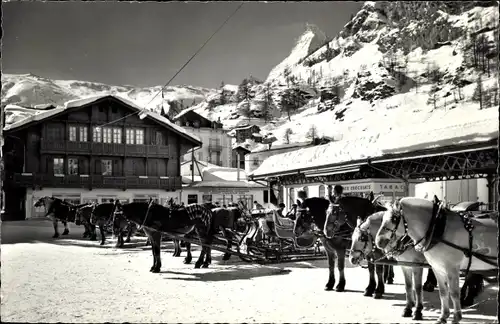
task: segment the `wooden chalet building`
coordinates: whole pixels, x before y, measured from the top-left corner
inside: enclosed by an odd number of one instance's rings
[[[4,128],[5,145],[3,149],[5,160],[4,189],[6,202],[5,211],[6,219],[21,219],[38,216],[42,213],[32,207],[37,199],[44,196],[54,196],[76,203],[92,201],[101,202],[113,199],[129,201],[146,199],[152,197],[162,202],[170,197],[179,198],[182,185],[180,170],[180,157],[189,150],[201,146],[201,140],[158,114],[149,111],[139,114],[142,108],[123,98],[107,95],[72,101],[62,107],[43,112],[8,126]]]

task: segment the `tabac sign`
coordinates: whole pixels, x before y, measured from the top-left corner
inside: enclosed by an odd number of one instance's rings
[[[345,193],[363,192],[361,193],[372,192],[376,194],[383,192],[404,192],[405,188],[404,183],[387,183],[367,182],[369,183],[346,184],[342,184]]]

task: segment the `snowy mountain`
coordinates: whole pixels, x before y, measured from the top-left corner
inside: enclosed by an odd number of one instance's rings
[[[141,88],[132,86],[116,86],[93,82],[69,80],[53,80],[31,74],[2,74],[2,88],[1,92],[2,106],[6,106],[6,123],[11,123],[25,118],[50,105],[61,106],[68,101],[85,97],[106,94],[119,95],[153,111],[160,112],[162,108],[162,97],[159,93],[162,86]],[[163,107],[166,111],[169,107],[168,102],[175,102],[180,106],[188,107],[204,100],[217,90],[211,89],[184,85],[186,86],[169,86],[164,89]]]
[[[276,145],[321,138],[336,140],[378,135],[389,130],[413,129],[419,125],[455,125],[473,120],[498,120],[498,43],[498,9],[493,2],[478,1],[466,2],[398,2],[374,2],[368,1],[346,24],[336,37],[329,39],[315,25],[308,25],[286,58],[271,70],[264,82],[251,77],[244,78],[240,85],[222,85],[218,90],[192,87],[171,87],[165,92],[168,97],[187,100],[185,107],[191,106],[192,99],[196,99],[196,105],[192,107],[199,113],[214,120],[220,119],[226,128],[248,123],[260,125],[263,135],[269,134],[277,139]],[[26,105],[56,103],[90,94],[109,92],[119,94],[141,105],[146,105],[161,87],[139,88],[128,86],[115,86],[79,81],[56,81],[30,75],[2,75],[2,102]],[[157,96],[151,105],[154,110],[160,107],[161,96]]]
[[[260,125],[264,133],[272,133],[278,140],[277,144],[291,142],[303,142],[305,138],[326,137],[336,140],[379,133],[391,129],[413,128],[420,123],[431,123],[456,125],[472,119],[485,119],[498,120],[498,68],[496,59],[498,55],[498,9],[493,2],[370,2],[365,3],[360,11],[346,24],[341,32],[333,39],[325,40],[324,34],[312,25],[308,26],[288,56],[270,72],[265,82],[251,87],[255,95],[248,105],[262,106],[262,98],[265,88],[271,89],[272,104],[268,105],[281,113],[281,117],[272,118],[273,122],[269,123],[246,112],[241,102],[229,103],[211,108],[202,103],[197,107],[198,112],[223,120],[229,126],[250,122]],[[287,116],[290,108],[280,104],[286,90],[299,88],[308,94],[302,104],[292,107],[291,118]]]

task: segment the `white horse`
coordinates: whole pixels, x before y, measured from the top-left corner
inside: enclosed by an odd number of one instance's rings
[[[447,209],[443,208],[428,200],[411,197],[407,197],[402,199],[384,214],[382,224],[377,234],[375,242],[378,247],[386,252],[393,250],[397,243],[396,238],[407,234],[412,240],[417,251],[421,251],[432,268],[437,278],[441,303],[441,315],[437,323],[444,324],[450,315],[449,300],[451,296],[454,308],[453,323],[459,323],[462,318],[459,279],[461,269],[476,271],[498,269],[498,265],[496,260],[498,252],[497,241],[497,226],[492,220],[477,220],[463,217]]]
[[[358,222],[352,236],[352,241],[350,253],[350,262],[354,265],[359,265],[362,260],[374,259],[376,260],[383,257],[383,252],[375,246],[375,240],[376,235],[382,223],[382,218],[386,211],[382,211],[369,216],[364,222],[358,218]],[[412,317],[412,307],[417,306],[413,315],[413,320],[422,320],[423,300],[423,290],[422,286],[423,268],[417,267],[402,266],[405,283],[406,306],[401,317]],[[408,245],[406,249],[401,249],[401,254],[394,257],[398,261],[417,263],[423,263],[426,261],[423,254],[415,251],[413,247]]]

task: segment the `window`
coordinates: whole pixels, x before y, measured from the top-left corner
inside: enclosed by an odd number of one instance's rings
[[[77,141],[77,127],[75,126],[70,126],[69,129],[69,141],[73,141],[73,142]]]
[[[122,142],[122,132],[121,128],[113,128],[113,143],[121,144]]]
[[[140,129],[136,129],[135,132],[135,144],[142,145],[144,144],[144,130]]]
[[[135,144],[134,131],[133,129],[126,129],[126,144]]]
[[[253,166],[259,166],[260,162],[258,158],[259,157],[254,157],[253,162]]]
[[[93,142],[102,142],[102,128],[100,127],[94,127],[93,130]]]
[[[295,200],[295,192],[294,188],[290,188],[289,191],[290,206],[296,203]]]
[[[103,142],[106,143],[112,143],[112,128],[106,127],[107,128],[103,128]]]
[[[319,188],[319,197],[321,198],[325,198],[325,187],[324,185],[320,185]]]
[[[269,192],[268,190],[264,190],[263,193],[263,202],[265,203],[269,203]]]
[[[87,142],[88,140],[88,136],[87,127],[85,126],[80,126],[79,129],[79,140],[82,142]]]
[[[78,173],[78,159],[73,158],[69,158],[71,159],[68,159],[68,174],[71,175],[77,175]]]
[[[212,196],[211,194],[209,195],[203,195],[202,198],[203,203],[207,203],[212,202]]]
[[[54,175],[64,175],[64,159],[62,158],[54,158],[53,161],[53,169]]]
[[[188,199],[187,203],[190,204],[197,203],[198,201],[198,195],[196,194],[190,194],[188,195]]]
[[[163,132],[157,131],[156,130],[155,137],[155,142],[152,144],[161,145],[165,145],[164,137],[162,133]]]
[[[112,174],[112,160],[102,160],[101,163],[101,167],[102,175],[107,176],[111,176]]]

